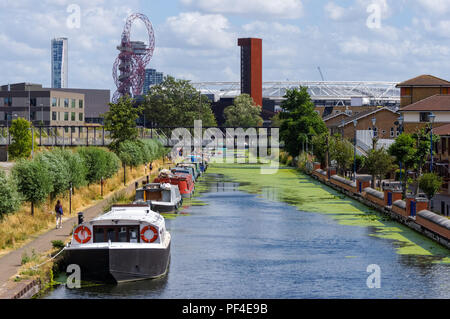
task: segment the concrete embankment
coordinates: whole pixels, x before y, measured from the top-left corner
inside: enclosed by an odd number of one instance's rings
[[[326,185],[384,214],[414,230],[424,235],[449,249],[450,249],[450,220],[444,217],[427,210],[428,204],[428,200],[424,198],[409,196],[406,200],[402,200],[402,192],[394,189],[386,189],[382,192],[376,190],[369,187],[371,176],[357,176],[356,181],[350,181],[336,174],[336,169],[331,168],[325,171],[320,168],[320,164],[316,163],[309,175]]]

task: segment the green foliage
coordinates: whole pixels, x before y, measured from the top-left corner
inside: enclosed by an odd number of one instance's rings
[[[51,193],[51,197],[54,198],[58,195],[62,194],[67,191],[70,187],[70,167],[68,162],[61,155],[59,151],[53,150],[54,151],[45,152],[41,153],[36,157],[34,161],[39,161],[44,167],[45,165],[53,185],[53,190]]]
[[[22,203],[22,197],[18,191],[17,184],[14,178],[10,177],[7,177],[4,171],[0,169],[0,217],[6,214],[12,213],[13,212],[20,208],[20,206]]]
[[[443,179],[434,173],[425,173],[419,180],[419,186],[421,190],[425,193],[429,200],[431,200],[437,192],[441,189],[443,181]]]
[[[327,152],[328,144],[330,138],[328,132],[315,136],[312,139],[314,154],[316,158],[321,164],[326,165],[326,156]]]
[[[52,176],[48,170],[48,165],[39,160],[25,160],[21,159],[14,167],[12,173],[17,182],[19,192],[22,194],[25,200],[34,204],[42,203],[54,190]]]
[[[216,121],[212,112],[210,102],[208,98],[200,94],[190,83],[190,81],[183,80],[179,80],[167,75],[162,83],[151,87],[145,99],[144,108],[146,119],[153,122],[160,127],[194,127],[194,120],[202,120],[203,127],[213,127],[217,125]]]
[[[286,149],[292,156],[297,156],[300,152],[303,143],[307,143],[310,139],[310,136],[318,135],[328,132],[325,124],[318,114],[315,111],[315,106],[311,99],[306,87],[301,87],[286,91],[285,99],[281,106],[284,111],[280,113],[281,126],[280,127],[280,138],[284,141]]]
[[[339,136],[335,136],[331,138],[331,143],[329,143],[331,160],[335,160],[337,162],[338,168],[343,173],[351,168],[354,162],[354,146],[347,139],[343,139]]]
[[[52,242],[51,240],[52,246],[55,249],[63,249],[65,246],[63,241],[59,240],[53,240]]]
[[[93,147],[86,147],[78,149],[78,153],[83,159],[85,163],[87,172],[86,177],[89,184],[100,182],[102,178],[106,179],[111,177],[115,175],[119,169],[121,164],[119,158],[115,154],[104,149]]]
[[[423,129],[419,130],[410,136],[415,140],[415,150],[414,154],[412,158],[412,162],[414,166],[414,168],[418,170],[420,176],[423,169],[426,159],[430,157],[431,137],[430,128],[426,128],[428,129]],[[440,137],[438,136],[433,134],[433,143],[439,142]],[[434,150],[433,148],[433,154],[435,154]]]
[[[393,165],[394,158],[383,148],[380,149],[370,150],[366,159],[365,160],[365,166],[364,166],[367,170],[372,176],[381,178],[394,169],[394,163]]]
[[[69,167],[69,183],[72,183],[72,186],[75,188],[86,186],[87,182],[87,167],[83,157],[79,153],[75,153],[69,150],[56,149],[58,150],[54,150],[59,156],[63,158],[63,160],[67,162]]]
[[[146,140],[129,141],[125,141],[118,145],[116,153],[122,162],[129,166],[133,166],[135,167],[141,164],[149,163],[166,155],[166,150],[160,142],[156,140],[144,139]]]
[[[144,149],[146,149],[141,142],[137,141],[124,141],[118,145],[117,150],[117,154],[124,165],[135,167],[143,163],[144,163]]]
[[[8,149],[10,156],[14,159],[28,158],[31,154],[32,148],[32,134],[30,130],[30,122],[22,118],[17,119],[12,121],[12,124],[9,130],[11,135],[12,142]]]
[[[263,120],[261,116],[261,110],[260,106],[255,105],[253,100],[251,96],[247,94],[242,94],[234,99],[233,105],[226,108],[225,107],[224,114],[226,121],[224,126],[231,127],[241,127],[245,128],[250,127],[259,127],[263,125]]]
[[[128,140],[135,140],[138,136],[138,132],[136,122],[143,110],[143,107],[137,107],[133,105],[133,99],[127,96],[121,98],[117,103],[110,103],[110,109],[104,116],[105,129],[111,133],[111,137],[113,141],[110,147],[114,149],[122,142]]]

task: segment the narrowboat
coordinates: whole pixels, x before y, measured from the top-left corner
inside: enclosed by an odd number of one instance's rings
[[[159,174],[158,178],[156,178],[152,183],[158,183],[162,184],[166,183],[178,186],[180,194],[182,198],[191,198],[194,192],[195,187],[192,178],[190,174],[178,173],[174,174],[168,170],[162,170]]]
[[[195,182],[197,181],[196,176],[197,176],[193,167],[182,167],[178,166],[176,167],[171,169],[171,172],[174,174],[186,174],[190,175],[193,181]]]
[[[80,221],[78,225],[73,232],[72,240],[65,249],[64,261],[67,265],[74,264],[79,266],[82,280],[102,281],[120,283],[124,282],[158,278],[166,274],[170,263],[170,254],[171,236],[166,228],[164,218],[156,212],[152,211],[148,205],[114,205],[110,211],[88,222]]]
[[[202,173],[201,172],[200,168],[199,163],[180,163],[176,165],[178,166],[177,167],[187,168],[191,167],[193,169],[196,182],[199,178],[200,178]]]
[[[165,183],[164,184],[158,183],[150,183],[141,188],[136,190],[135,203],[147,203],[151,209],[159,213],[175,213],[182,204],[182,198],[178,186]]]

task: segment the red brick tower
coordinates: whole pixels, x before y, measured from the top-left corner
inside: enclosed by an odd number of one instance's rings
[[[256,105],[262,106],[262,39],[254,38],[242,38],[238,40],[238,44],[241,48],[241,93],[249,94],[253,99]]]

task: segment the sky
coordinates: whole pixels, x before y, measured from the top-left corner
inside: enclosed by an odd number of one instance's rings
[[[118,53],[117,46],[127,17],[134,12],[144,13],[152,22],[156,45],[149,67],[173,76],[197,82],[216,81],[240,81],[240,51],[236,40],[241,37],[258,37],[263,39],[263,81],[321,81],[320,66],[326,81],[402,81],[423,74],[430,74],[450,80],[450,0],[211,0],[0,0],[0,84],[23,82],[40,83],[49,88],[51,81],[50,43],[53,37],[69,37],[69,87],[82,88],[110,89],[113,95],[115,87],[112,77],[112,67]],[[132,29],[132,40],[148,41],[143,23],[137,21]]]

